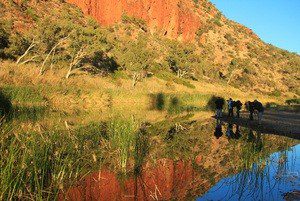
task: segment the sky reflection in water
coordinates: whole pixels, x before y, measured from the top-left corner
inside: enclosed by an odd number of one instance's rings
[[[300,156],[296,153],[300,153],[300,144],[293,147],[286,151],[278,152],[273,154],[267,159],[267,163],[258,164],[254,164],[250,170],[245,170],[233,176],[222,179],[204,195],[196,200],[198,201],[217,200],[275,200],[285,200],[286,193],[296,192],[298,189],[298,197],[293,200],[300,200],[299,194],[300,186]]]

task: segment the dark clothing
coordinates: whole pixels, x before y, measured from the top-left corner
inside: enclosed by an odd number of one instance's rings
[[[256,101],[255,103],[254,101],[254,109],[255,109],[259,112],[264,112],[264,108],[261,102]]]
[[[237,110],[241,110],[242,106],[242,104],[239,100],[235,102],[235,107],[236,105]]]
[[[233,131],[233,124],[228,124],[228,125],[227,129],[226,134],[228,138],[234,138],[235,133]]]
[[[217,109],[223,109],[224,104],[224,100],[220,98],[217,98],[215,102],[216,108]]]
[[[233,117],[234,116],[233,113],[234,100],[233,102],[231,98],[229,101],[228,99],[228,117]]]
[[[233,108],[230,108],[229,110],[228,117],[233,117],[234,116],[233,112]]]
[[[237,110],[236,112],[237,114],[238,119],[240,116],[240,111],[242,107],[242,104],[239,100],[235,102],[235,106]]]
[[[223,135],[222,128],[221,124],[217,124],[217,126],[216,126],[214,134],[217,139],[221,137]]]
[[[249,117],[250,120],[253,120],[254,106],[254,102],[248,102]]]
[[[236,126],[235,139],[240,139],[241,135],[241,133],[238,125]]]

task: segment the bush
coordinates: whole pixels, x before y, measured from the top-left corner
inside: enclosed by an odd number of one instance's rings
[[[8,47],[9,43],[9,35],[2,25],[1,23],[0,26],[0,58],[6,57],[5,56],[4,52],[3,50]]]
[[[216,109],[215,101],[216,101],[218,97],[213,95],[214,96],[211,96],[207,103],[206,108],[206,109],[211,111],[215,111]],[[225,100],[222,96],[221,99],[223,99],[223,100],[225,104]]]
[[[281,96],[281,92],[278,90],[276,89],[270,93],[271,96],[280,97]]]
[[[131,16],[126,15],[122,15],[122,22],[125,23],[133,24],[145,31],[147,31],[147,27],[146,22],[142,19]]]
[[[300,99],[299,98],[295,99],[289,99],[284,102],[289,105],[294,105],[292,104],[296,105],[299,105],[300,103]]]

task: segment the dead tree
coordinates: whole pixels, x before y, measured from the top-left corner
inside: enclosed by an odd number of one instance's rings
[[[67,79],[73,74],[75,70],[83,69],[81,68],[76,68],[76,67],[87,54],[86,49],[86,47],[84,46],[82,46],[77,53],[76,53],[71,62],[69,65],[69,68],[67,73],[65,77]]]
[[[45,70],[44,67],[50,55],[54,52],[55,52],[56,48],[60,45],[66,41],[69,36],[69,35],[59,40],[52,48],[48,53],[43,62],[40,69],[40,75],[41,75],[43,74]]]
[[[135,87],[137,83],[141,80],[141,74],[136,72],[134,74],[133,72],[132,79],[132,87]]]
[[[30,51],[31,50],[35,47],[37,43],[36,43],[35,39],[33,39],[30,45],[26,50],[23,55],[22,55],[17,59],[16,64],[19,64],[21,61]],[[24,62],[21,63],[24,64]],[[25,63],[27,63],[26,61]]]
[[[184,70],[178,69],[177,74],[178,77],[181,78],[188,74],[188,72]]]
[[[35,60],[35,58],[39,57],[36,55],[35,55],[30,58],[20,63],[19,65],[22,65]]]

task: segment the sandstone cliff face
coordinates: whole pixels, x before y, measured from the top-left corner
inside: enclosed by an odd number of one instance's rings
[[[72,3],[80,7],[84,13],[93,17],[102,25],[111,25],[117,22],[120,22],[123,14],[124,14],[145,20],[151,32],[157,31],[170,38],[177,38],[185,40],[191,40],[195,38],[196,32],[201,26],[201,9],[197,8],[192,0],[68,0],[69,3]]]

